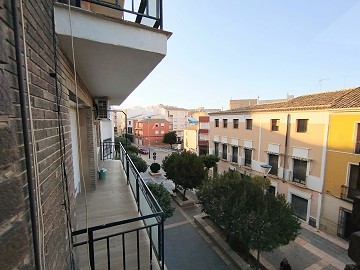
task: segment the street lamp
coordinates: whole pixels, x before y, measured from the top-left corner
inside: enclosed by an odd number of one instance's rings
[[[271,165],[265,164],[261,164],[260,166],[262,170],[264,176],[264,180],[263,189],[265,193],[265,186],[266,178],[270,171],[272,167]]]

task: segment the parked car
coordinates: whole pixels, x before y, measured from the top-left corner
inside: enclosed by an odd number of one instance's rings
[[[144,154],[149,154],[149,151],[147,149],[141,148],[139,149],[139,153]]]

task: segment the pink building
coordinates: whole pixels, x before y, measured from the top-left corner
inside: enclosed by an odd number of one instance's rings
[[[169,123],[167,120],[163,119],[154,119],[148,118],[150,119],[145,119],[137,121],[135,127],[135,143],[140,145],[149,146],[160,145],[164,145],[162,141],[163,137],[163,135],[169,132]]]

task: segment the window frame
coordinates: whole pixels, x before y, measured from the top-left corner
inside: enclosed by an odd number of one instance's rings
[[[228,124],[228,119],[223,119],[223,128],[227,128]]]
[[[239,127],[239,119],[233,119],[233,129],[238,129]]]
[[[271,131],[279,131],[279,129],[280,119],[271,119],[271,124],[270,122],[271,126]]]
[[[309,119],[297,119],[296,124],[297,122],[296,128],[296,132],[299,133],[307,133],[308,127],[308,125]]]
[[[246,119],[245,124],[246,122],[246,130],[252,130],[253,128],[253,119]]]
[[[220,123],[219,119],[215,119],[215,127],[219,127],[219,121]]]

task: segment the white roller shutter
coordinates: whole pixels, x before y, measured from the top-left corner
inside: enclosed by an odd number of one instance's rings
[[[76,109],[74,108],[70,108],[70,113],[71,133],[72,153],[73,166],[74,170],[74,181],[75,195],[80,192],[80,186],[81,188],[80,181],[80,163],[78,147],[79,147],[78,134],[77,120],[76,113]]]

